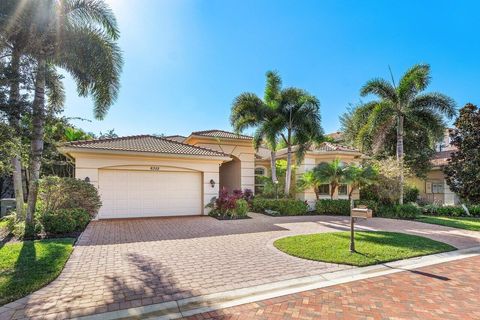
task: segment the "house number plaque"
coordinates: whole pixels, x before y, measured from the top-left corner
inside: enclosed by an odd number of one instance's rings
[[[151,166],[150,169],[152,171],[159,171],[160,169],[160,167],[158,166]]]

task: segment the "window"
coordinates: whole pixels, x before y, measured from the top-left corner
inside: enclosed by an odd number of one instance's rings
[[[321,195],[329,195],[330,193],[330,188],[329,184],[321,184],[318,188],[320,196]]]
[[[344,196],[348,195],[348,188],[347,184],[341,184],[340,186],[339,184],[338,191],[338,195]]]
[[[432,193],[444,193],[444,187],[443,183],[439,182],[432,182],[431,186],[432,190],[431,189]]]
[[[263,168],[255,168],[255,172],[254,170],[255,176],[255,194],[261,194],[263,190],[264,186],[264,183],[262,177],[266,176],[265,175],[265,169]]]

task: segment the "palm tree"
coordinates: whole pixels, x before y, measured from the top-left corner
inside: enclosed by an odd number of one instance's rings
[[[277,72],[268,71],[267,76],[267,83],[265,91],[265,96],[263,101],[252,93],[243,93],[235,99],[232,107],[231,122],[235,130],[239,132],[249,127],[256,127],[254,138],[254,143],[257,148],[263,138],[268,142],[272,151],[272,179],[275,183],[275,150],[281,140],[287,148],[287,164],[285,184],[285,196],[289,195],[291,183],[293,146],[296,148],[297,162],[301,161],[306,151],[313,142],[322,140],[323,132],[320,123],[319,100],[302,89],[290,88],[281,89],[281,79]]]
[[[278,107],[281,102],[281,79],[277,72],[269,70],[266,74],[266,85],[263,100],[253,93],[245,92],[236,97],[232,106],[230,120],[235,132],[239,133],[250,127],[255,127],[256,129],[253,140],[255,149],[258,150],[263,141],[266,143],[271,152],[271,174],[272,182],[277,181],[276,172],[276,151],[280,128],[276,112]]]
[[[333,197],[338,186],[346,182],[345,175],[346,177],[346,167],[338,158],[330,162],[323,162],[319,164],[313,169],[313,173],[316,179],[318,184],[330,184],[330,197],[333,201]]]
[[[303,190],[309,189],[313,189],[316,199],[319,200],[319,187],[321,183],[317,178],[316,173],[312,170],[308,171],[306,171],[301,177],[297,183],[298,187]]]
[[[373,144],[383,144],[387,135],[392,128],[396,128],[396,156],[401,169],[399,173],[400,191],[399,203],[403,205],[403,194],[404,174],[403,170],[404,158],[404,133],[405,121],[410,121],[414,123],[418,121],[422,124],[429,123],[438,123],[438,115],[444,115],[451,118],[456,114],[456,106],[454,101],[449,97],[440,93],[421,93],[426,89],[430,82],[430,66],[426,64],[419,64],[412,67],[404,74],[397,85],[392,78],[392,82],[379,78],[368,81],[361,89],[361,95],[366,96],[370,94],[377,96],[380,99],[369,103],[364,107],[371,110],[366,123],[360,130],[360,136],[370,133],[373,138]]]
[[[316,97],[301,89],[295,88],[287,88],[282,91],[282,102],[279,106],[278,110],[281,127],[280,135],[287,148],[287,163],[285,183],[285,195],[288,196],[290,191],[292,171],[292,161],[293,147],[297,148],[295,149],[297,163],[301,162],[306,152],[314,142],[320,142],[323,138],[323,131],[321,126],[320,109],[320,102]]]
[[[32,136],[30,162],[30,181],[26,222],[26,233],[30,232],[33,221],[33,216],[35,209],[43,148],[43,140],[46,111],[45,95],[49,68],[55,66],[60,67],[70,73],[76,82],[79,95],[84,96],[91,94],[95,103],[94,110],[95,116],[100,119],[104,117],[109,107],[116,99],[119,88],[119,79],[122,63],[121,54],[116,42],[119,36],[119,32],[115,18],[111,10],[103,0],[46,0],[42,1],[26,0],[17,0],[13,10],[8,11],[7,28],[1,28],[3,39],[12,32],[29,32],[31,35],[24,49],[26,54],[36,60],[35,83],[35,91],[32,107]]]
[[[366,186],[370,185],[376,182],[378,175],[378,171],[374,167],[370,166],[365,166],[365,167],[353,164],[349,164],[345,169],[344,174],[344,182],[350,186],[350,190],[348,194],[348,199],[351,200],[354,191]]]

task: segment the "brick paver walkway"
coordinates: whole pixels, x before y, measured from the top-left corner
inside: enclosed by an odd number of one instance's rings
[[[272,244],[275,239],[289,235],[344,230],[348,229],[348,217],[313,216],[297,217],[270,217],[258,214],[251,214],[253,219],[234,221],[219,221],[209,217],[194,217],[117,220],[92,222],[79,240],[64,270],[59,278],[44,288],[7,306],[13,309],[0,309],[0,319],[42,318],[66,318],[147,305],[194,296],[224,291],[351,268],[347,266],[304,260],[289,256],[275,249]],[[376,218],[359,224],[359,228],[398,231],[422,235],[446,242],[460,248],[480,245],[480,233],[420,223]]]
[[[300,293],[189,317],[188,320],[204,320],[208,319],[225,320],[243,319],[260,320],[311,319],[415,319],[480,319],[480,274],[477,269],[480,264],[480,256],[464,259],[414,270],[377,277]]]

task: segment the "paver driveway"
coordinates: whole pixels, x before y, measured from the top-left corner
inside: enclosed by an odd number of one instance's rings
[[[480,305],[478,299],[480,291],[480,275],[478,268],[480,256],[421,268],[421,269],[362,280],[320,289],[312,290],[248,304],[189,317],[188,320],[237,320],[241,319],[258,320],[273,320],[296,319],[308,320],[319,319],[346,319],[350,320],[359,319],[430,319],[469,320],[480,319]]]
[[[209,217],[195,217],[117,220],[92,222],[77,243],[71,257],[59,278],[46,287],[8,306],[12,309],[0,314],[0,318],[38,317],[43,318],[65,318],[123,309],[256,285],[346,269],[351,267],[294,258],[275,249],[272,244],[275,239],[289,235],[344,230],[348,229],[348,217],[315,216],[293,217],[270,217],[258,214],[251,214],[253,219],[234,221],[219,221]],[[480,233],[420,223],[376,218],[358,224],[359,228],[378,230],[398,231],[426,236],[462,248],[480,245]]]

